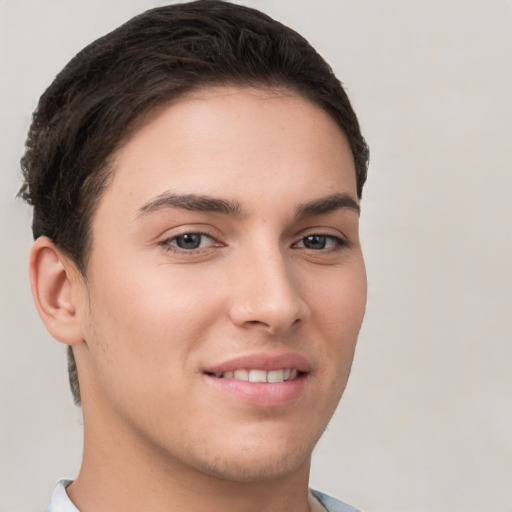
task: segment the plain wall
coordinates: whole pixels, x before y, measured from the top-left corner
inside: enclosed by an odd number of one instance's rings
[[[257,7],[301,32],[327,58],[348,90],[371,148],[371,168],[363,202],[362,235],[369,276],[369,302],[350,381],[342,403],[314,456],[311,485],[370,512],[512,511],[512,205],[512,3],[508,0],[247,0],[241,3]],[[27,275],[31,210],[15,197],[20,184],[19,163],[31,114],[41,93],[70,58],[86,44],[142,10],[167,3],[147,0],[0,0],[0,314],[0,512],[42,511],[57,480],[77,474],[81,453],[80,413],[72,404],[67,382],[65,348],[47,335],[32,303]]]

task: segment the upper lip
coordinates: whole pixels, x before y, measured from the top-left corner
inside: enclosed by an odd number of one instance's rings
[[[309,373],[311,369],[311,365],[307,359],[296,353],[287,352],[279,354],[261,353],[238,356],[226,361],[208,367],[204,369],[204,373],[221,374],[225,372],[232,371],[239,369],[258,369],[268,371],[284,369],[296,369],[300,372]]]

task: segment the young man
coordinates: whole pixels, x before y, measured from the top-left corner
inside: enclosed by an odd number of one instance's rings
[[[70,381],[76,403],[82,405],[84,420],[84,451],[81,471],[73,482],[60,481],[47,511],[268,511],[350,511],[355,509],[308,487],[311,453],[336,408],[346,384],[366,303],[366,277],[358,235],[359,203],[367,169],[368,151],[347,96],[329,67],[301,36],[255,10],[213,0],[156,8],[135,18],[82,51],[63,70],[42,97],[33,119],[22,164],[26,181],[21,193],[34,207],[34,243],[30,260],[30,276],[37,309],[51,335],[68,346]]]

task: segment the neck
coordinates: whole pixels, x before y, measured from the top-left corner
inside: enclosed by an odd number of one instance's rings
[[[128,512],[144,510],[155,512],[176,512],[186,510],[190,512],[224,512],[231,509],[241,512],[283,511],[308,512],[308,485],[310,457],[296,470],[291,473],[274,478],[248,481],[236,481],[188,466],[131,432],[125,426],[111,422],[102,425],[89,421],[87,409],[84,409],[84,455],[81,470],[74,483],[68,487],[68,495],[79,510],[93,510],[97,512]]]

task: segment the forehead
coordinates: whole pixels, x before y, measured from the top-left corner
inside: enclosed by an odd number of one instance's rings
[[[266,198],[279,201],[278,191],[306,196],[312,192],[326,195],[336,192],[350,193],[356,197],[355,169],[351,150],[342,131],[328,113],[310,101],[292,91],[233,87],[214,87],[191,93],[159,109],[133,134],[115,154],[112,163],[114,175],[99,205],[116,203],[119,207],[136,209],[153,197],[168,191],[187,194],[202,194],[226,197],[249,203]]]

